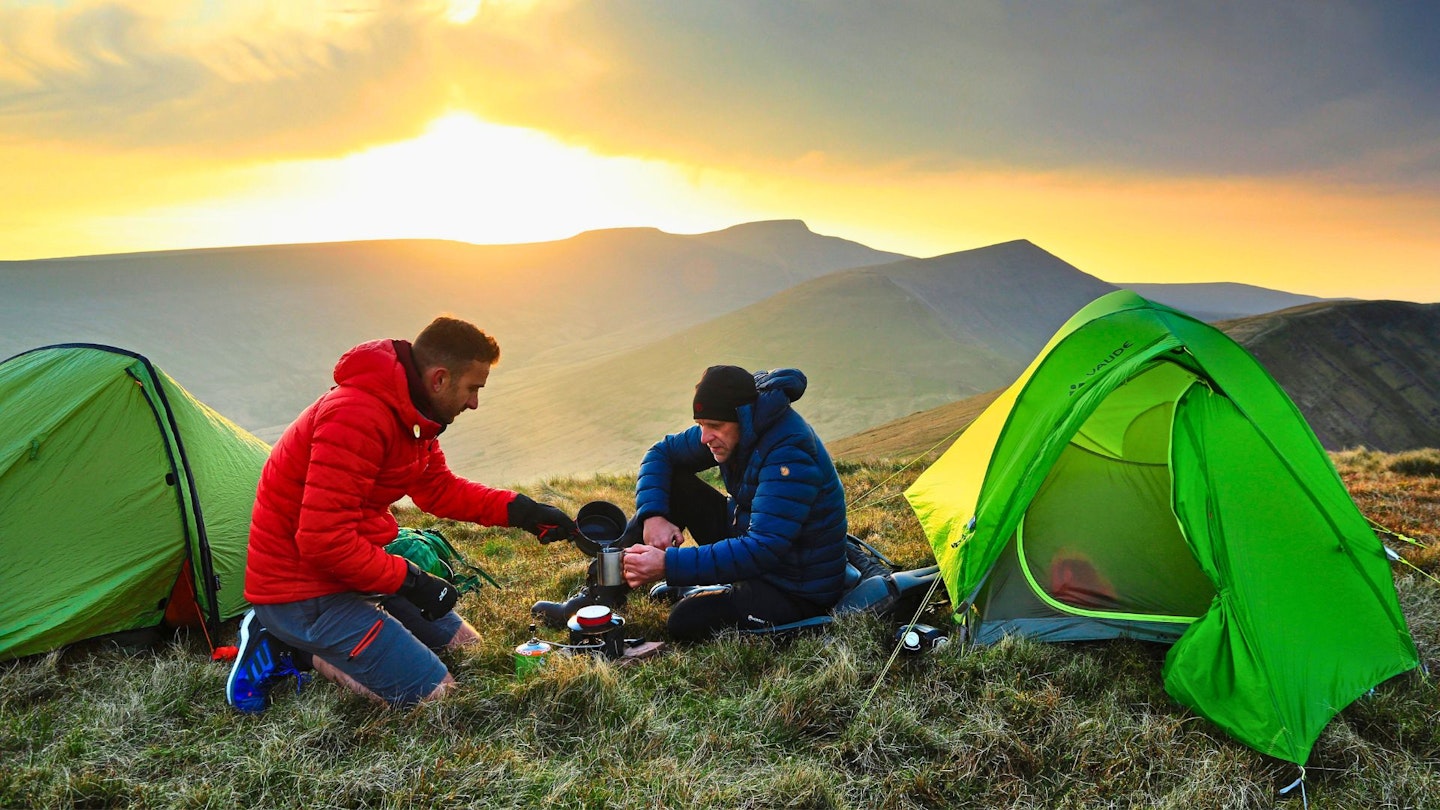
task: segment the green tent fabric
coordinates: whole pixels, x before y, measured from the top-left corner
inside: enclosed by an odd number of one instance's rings
[[[930,541],[957,614],[981,644],[1015,633],[1052,641],[1128,637],[1172,643],[1162,674],[1167,692],[1236,738],[1266,754],[1303,765],[1321,731],[1336,713],[1376,684],[1418,665],[1418,655],[1403,618],[1384,549],[1352,501],[1328,456],[1288,396],[1251,355],[1222,332],[1186,315],[1122,290],[1097,299],[1070,319],[1023,373],[905,493]]]
[[[0,362],[0,560],[0,660],[47,651],[77,641],[118,632],[160,627],[174,595],[194,601],[213,639],[216,624],[244,612],[243,580],[249,520],[259,474],[270,448],[193,397],[141,355],[112,347],[74,344],[39,348]]]

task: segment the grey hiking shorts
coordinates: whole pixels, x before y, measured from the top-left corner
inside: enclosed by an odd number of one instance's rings
[[[349,592],[278,604],[254,605],[255,612],[268,631],[279,640],[325,660],[392,705],[409,707],[429,695],[449,673],[436,654],[446,647],[461,625],[463,620],[453,611],[433,622],[424,619],[413,604],[399,596],[367,595]]]

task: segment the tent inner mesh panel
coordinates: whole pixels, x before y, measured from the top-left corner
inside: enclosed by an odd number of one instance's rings
[[[1207,610],[1216,591],[1196,563],[1171,508],[1172,477],[1169,462],[1169,440],[1175,399],[1197,378],[1177,365],[1161,362],[1117,389],[1089,416],[1049,472],[1029,506],[1011,549],[1003,558],[990,587],[986,621],[1073,615],[1097,619],[1176,622],[1175,635]],[[1117,635],[1113,622],[1093,627],[1096,636]],[[1018,559],[1020,571],[1002,571]]]

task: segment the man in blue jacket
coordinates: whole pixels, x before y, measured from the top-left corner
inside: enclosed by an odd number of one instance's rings
[[[845,574],[847,521],[843,489],[829,454],[810,426],[790,405],[803,395],[808,380],[796,368],[752,373],[736,366],[710,366],[696,387],[693,403],[694,427],[660,440],[644,456],[637,484],[637,510],[627,535],[643,530],[643,541],[625,547],[625,580],[631,588],[662,579],[683,597],[671,609],[667,628],[672,639],[701,639],[727,628],[756,629],[798,621],[827,613],[842,595]],[[696,476],[718,465],[728,498]],[[686,586],[721,584],[686,594]],[[687,530],[697,545],[682,545]]]

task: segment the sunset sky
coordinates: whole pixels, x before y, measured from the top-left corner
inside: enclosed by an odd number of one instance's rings
[[[1221,3],[784,0],[413,0],[0,0],[0,260],[231,245],[415,237],[494,243],[552,240],[597,228],[643,226],[690,234],[762,219],[803,219],[814,231],[924,258],[1023,237],[1108,282],[1237,281],[1316,295],[1440,302],[1440,3],[1307,0]]]

